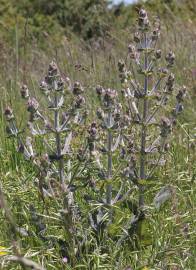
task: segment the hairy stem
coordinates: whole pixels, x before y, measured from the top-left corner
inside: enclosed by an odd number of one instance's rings
[[[69,253],[72,262],[76,261],[75,260],[75,253],[74,248],[75,244],[75,240],[73,236],[74,227],[73,222],[73,216],[72,207],[69,199],[70,195],[68,189],[68,184],[65,183],[65,182],[64,160],[62,154],[61,133],[59,122],[59,109],[57,108],[58,104],[58,95],[55,91],[54,101],[55,105],[54,120],[54,124],[56,140],[56,154],[58,158],[59,176],[62,187],[63,193],[63,204],[64,210],[62,214],[63,223],[68,237],[68,241],[67,244],[69,245],[70,249],[70,255]]]
[[[141,140],[140,159],[140,179],[145,179],[146,177],[146,170],[145,166],[146,160],[145,150],[146,144],[146,136],[147,130],[146,121],[148,110],[148,101],[146,97],[148,92],[148,75],[149,74],[145,73],[144,84],[144,93],[143,106],[142,121],[141,136]],[[139,207],[142,208],[143,208],[144,204],[144,188],[141,184],[139,187]],[[148,56],[146,50],[145,51],[144,60],[144,67],[145,71],[147,71],[148,65]],[[145,33],[145,49],[146,49],[147,45],[147,38]]]
[[[112,176],[112,133],[110,128],[111,124],[111,120],[112,116],[111,111],[109,111],[108,116],[109,127],[108,130],[108,136],[107,140],[108,148],[108,156],[107,173],[107,180],[110,182],[107,184],[106,191],[106,201],[108,205],[111,205],[112,201],[112,186],[111,182]],[[111,219],[111,214],[110,217]]]
[[[59,109],[57,108],[58,104],[58,97],[56,92],[55,95],[55,106],[56,108],[54,114],[54,126],[56,134],[56,148],[58,159],[59,175],[60,181],[62,185],[63,190],[65,191],[65,180],[64,165],[64,161],[62,156],[61,155],[61,140],[59,126]]]

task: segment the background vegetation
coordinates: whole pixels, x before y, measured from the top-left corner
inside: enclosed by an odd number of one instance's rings
[[[117,66],[118,60],[123,57],[131,37],[138,9],[143,6],[148,10],[151,16],[159,16],[162,23],[161,41],[159,45],[163,52],[174,51],[176,55],[176,66],[174,71],[177,79],[177,85],[185,84],[188,89],[188,96],[185,106],[186,110],[178,121],[175,136],[166,165],[156,173],[157,182],[147,197],[147,202],[151,203],[154,195],[160,188],[162,183],[169,184],[175,187],[177,196],[173,198],[160,210],[150,215],[143,230],[145,235],[140,249],[132,249],[128,246],[123,246],[119,266],[115,268],[116,254],[114,245],[111,240],[106,241],[107,248],[105,254],[101,253],[98,246],[93,254],[87,251],[85,256],[80,261],[75,269],[165,269],[176,270],[180,269],[191,270],[195,269],[195,256],[194,252],[195,236],[194,227],[195,211],[195,181],[196,171],[195,160],[196,82],[196,24],[195,19],[196,9],[195,0],[153,0],[128,6],[121,5],[108,7],[108,1],[100,0],[70,0],[66,1],[34,0],[0,0],[0,61],[1,65],[0,76],[0,89],[1,93],[0,106],[1,111],[0,120],[0,180],[9,206],[18,226],[30,232],[29,236],[21,235],[22,253],[49,269],[70,269],[59,257],[59,245],[55,248],[37,234],[34,226],[29,208],[32,203],[43,220],[47,223],[48,235],[61,239],[63,234],[57,227],[53,220],[56,216],[55,208],[48,200],[48,207],[53,211],[49,217],[42,208],[35,184],[35,176],[34,172],[15,150],[13,143],[6,137],[3,110],[6,104],[10,104],[18,113],[18,121],[23,125],[25,117],[24,112],[24,106],[19,97],[21,84],[26,82],[34,95],[39,99],[38,86],[50,61],[55,58],[61,71],[65,76],[69,75],[72,80],[80,80],[84,86],[86,94],[92,105],[96,104],[93,90],[98,83],[109,87],[120,88],[120,81],[118,77]],[[0,211],[0,246],[5,247],[5,253],[12,253],[10,228],[5,219],[5,212]],[[4,250],[0,248],[0,269],[22,269],[18,264],[5,262],[3,254]],[[119,228],[113,228],[113,235]]]

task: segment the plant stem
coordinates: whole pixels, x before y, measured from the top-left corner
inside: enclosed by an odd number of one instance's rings
[[[55,94],[55,105],[54,120],[54,124],[56,139],[56,149],[57,153],[56,153],[58,157],[59,175],[60,181],[62,185],[63,190],[64,192],[66,188],[65,185],[65,180],[64,165],[64,161],[62,157],[61,156],[61,140],[59,126],[59,109],[57,108],[58,104],[58,97],[56,92]]]
[[[112,115],[111,111],[109,111],[108,116],[108,122],[109,122],[107,143],[108,145],[108,157],[107,174],[107,180],[109,183],[107,184],[106,191],[106,199],[107,205],[111,205],[112,201],[112,186],[111,182],[112,176],[112,138],[111,125],[111,121]],[[111,212],[110,214],[110,221],[111,219]]]
[[[63,206],[65,211],[63,214],[63,221],[67,236],[68,236],[67,241],[68,246],[69,244],[70,252],[70,258],[72,262],[72,264],[75,260],[75,253],[74,248],[75,244],[75,239],[73,236],[74,227],[73,220],[73,214],[72,207],[70,204],[69,198],[68,183],[66,185],[65,181],[64,160],[62,154],[61,136],[61,132],[59,122],[59,116],[58,99],[58,95],[55,91],[54,100],[55,109],[54,116],[54,124],[56,140],[56,154],[58,157],[59,176],[62,187],[63,195],[64,193],[63,200]]]
[[[145,173],[146,175],[146,170],[145,166],[146,160],[145,150],[146,144],[146,136],[147,130],[146,121],[148,110],[148,101],[146,97],[148,92],[148,74],[145,72],[144,85],[144,93],[143,106],[142,121],[141,136],[141,140],[140,159],[140,179],[144,179],[146,178]],[[142,208],[143,208],[144,204],[144,188],[141,184],[139,187],[139,207]],[[145,44],[144,67],[145,71],[146,71],[147,71],[148,65],[148,56],[146,50],[147,41],[146,32],[144,35],[145,40]]]

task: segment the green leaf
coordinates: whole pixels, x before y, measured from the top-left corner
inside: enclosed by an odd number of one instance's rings
[[[139,179],[138,181],[138,185],[139,184],[143,186],[150,185],[154,184],[154,181],[153,180],[143,179]]]

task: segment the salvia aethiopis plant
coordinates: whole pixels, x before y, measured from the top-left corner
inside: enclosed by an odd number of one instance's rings
[[[56,63],[52,62],[44,79],[40,85],[41,92],[45,97],[45,104],[31,96],[27,86],[23,85],[21,89],[21,97],[26,100],[27,110],[29,114],[28,129],[28,135],[19,129],[13,110],[9,106],[5,110],[8,136],[16,138],[18,151],[22,153],[27,161],[31,162],[37,174],[37,185],[44,204],[46,197],[53,198],[58,205],[62,224],[65,230],[65,239],[60,240],[61,246],[65,249],[72,262],[89,246],[84,243],[89,236],[83,230],[88,227],[87,233],[92,230],[96,237],[97,243],[90,243],[91,250],[104,239],[103,235],[107,235],[118,217],[116,213],[117,209],[121,211],[120,232],[112,236],[118,247],[126,237],[124,233],[129,236],[135,233],[140,234],[140,225],[145,217],[145,193],[152,182],[155,169],[159,166],[165,164],[165,156],[170,146],[171,135],[177,116],[183,111],[183,100],[186,94],[186,88],[182,87],[176,93],[175,86],[175,77],[171,70],[175,62],[175,54],[170,51],[163,59],[161,50],[156,48],[157,42],[160,35],[160,23],[157,19],[150,25],[146,11],[142,8],[139,12],[138,24],[131,44],[129,44],[126,60],[120,60],[118,64],[120,78],[122,86],[120,91],[103,86],[97,86],[96,91],[99,103],[94,121],[87,127],[86,132],[77,127],[86,123],[87,114],[84,105],[83,88],[79,82],[72,83],[69,78],[62,78]],[[32,219],[43,241],[49,239],[44,233],[47,227],[32,205],[30,211]],[[156,208],[160,207],[161,203],[169,197],[173,191],[172,187],[163,187],[153,200]],[[82,212],[82,203],[88,211],[87,215]],[[79,188],[83,189],[80,194],[76,192]],[[81,136],[79,141],[77,137],[78,132]],[[81,146],[77,150],[78,141]],[[125,215],[125,207],[129,208]],[[138,201],[135,195],[138,193]]]
[[[37,183],[43,201],[46,196],[58,198],[61,202],[62,211],[61,211],[63,223],[67,236],[67,244],[73,247],[74,223],[77,216],[75,209],[74,197],[70,183],[71,177],[71,164],[72,160],[71,155],[72,150],[71,145],[75,135],[75,130],[85,119],[86,115],[84,107],[85,99],[83,96],[83,88],[79,82],[72,83],[68,77],[63,79],[55,62],[50,63],[48,71],[40,86],[41,93],[45,95],[46,105],[42,107],[36,98],[31,96],[28,87],[22,84],[21,91],[21,96],[26,102],[27,110],[29,114],[28,128],[29,132],[29,136],[24,135],[23,132],[18,129],[13,110],[9,107],[6,108],[4,113],[7,121],[7,129],[8,135],[16,139],[18,151],[24,155],[25,159],[31,162],[38,174]],[[39,143],[39,150],[35,147]]]
[[[186,88],[182,87],[175,95],[175,77],[171,70],[175,62],[175,54],[170,50],[163,60],[162,51],[156,48],[160,33],[160,23],[157,18],[152,25],[150,22],[147,13],[143,8],[139,10],[138,24],[134,35],[131,42],[128,46],[128,51],[126,61],[120,60],[118,64],[119,71],[119,75],[122,85],[123,102],[126,109],[131,120],[131,128],[134,139],[134,147],[136,156],[136,166],[134,169],[136,173],[130,167],[130,173],[127,174],[130,180],[137,184],[139,191],[139,198],[138,205],[141,213],[143,213],[145,201],[145,191],[147,188],[148,182],[152,180],[153,173],[159,165],[164,165],[165,161],[165,154],[169,148],[169,141],[171,133],[176,122],[176,117],[183,111],[183,100],[186,94]],[[168,105],[169,101],[171,106]]]
[[[126,140],[126,131],[130,123],[129,116],[124,113],[122,105],[119,101],[117,91],[109,88],[105,89],[101,86],[97,86],[96,91],[99,101],[100,106],[97,110],[97,123],[93,122],[89,129],[88,144],[88,148],[90,152],[90,156],[95,162],[97,169],[99,179],[98,181],[102,182],[102,187],[99,191],[99,201],[105,209],[108,209],[108,223],[111,224],[113,220],[113,208],[115,204],[124,201],[128,195],[132,191],[132,187],[126,185],[126,181],[119,181],[121,178],[120,167],[124,167],[123,153],[121,151],[124,144],[124,140]],[[115,164],[115,170],[114,167],[114,162]]]

